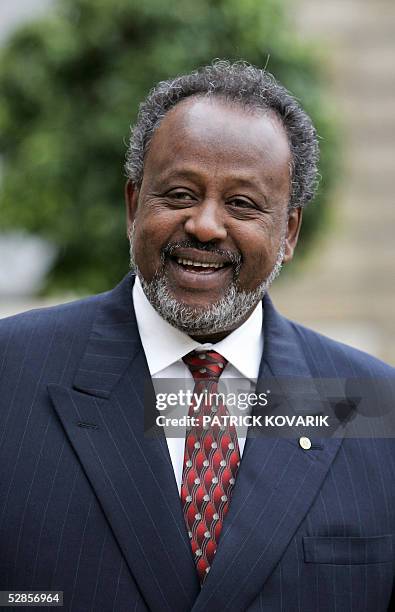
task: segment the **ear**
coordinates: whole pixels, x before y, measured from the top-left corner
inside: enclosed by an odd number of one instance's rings
[[[135,218],[137,210],[138,204],[139,189],[135,185],[129,178],[125,184],[125,188],[124,192],[125,194],[126,216],[126,220],[127,234],[128,236]]]
[[[291,261],[293,257],[294,251],[297,243],[302,222],[302,215],[303,211],[300,207],[298,208],[293,208],[288,212],[287,230],[285,246],[285,253],[283,263],[287,263]]]

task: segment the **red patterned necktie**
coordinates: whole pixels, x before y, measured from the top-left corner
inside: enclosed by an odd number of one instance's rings
[[[227,364],[227,360],[215,351],[198,352],[194,350],[182,359],[189,368],[195,381],[193,400],[189,409],[189,416],[195,418],[197,424],[187,429],[181,492],[181,498],[186,524],[198,573],[202,584],[210,569],[218,544],[224,518],[228,510],[231,495],[240,461],[240,456],[236,428],[228,424],[222,417],[229,416],[226,406],[216,397],[212,398],[209,394],[218,394],[218,384],[219,378]],[[217,422],[203,427],[202,416],[218,416]],[[202,395],[204,399],[199,406],[195,398]]]

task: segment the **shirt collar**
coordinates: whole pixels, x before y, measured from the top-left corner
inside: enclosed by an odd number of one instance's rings
[[[259,302],[249,318],[239,327],[222,340],[214,344],[201,344],[168,323],[158,314],[145,295],[138,277],[136,276],[133,291],[133,300],[138,328],[151,376],[158,373],[180,359],[192,350],[214,350],[222,355],[239,371],[242,376],[253,380],[257,378],[263,349],[262,322],[263,318],[262,302]]]

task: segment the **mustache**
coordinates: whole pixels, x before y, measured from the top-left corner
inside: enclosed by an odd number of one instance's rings
[[[206,252],[214,253],[230,261],[232,265],[239,267],[242,261],[242,257],[240,253],[229,250],[219,249],[212,245],[211,244],[189,239],[189,240],[168,243],[161,251],[161,260],[164,265],[166,257],[172,256],[175,250],[181,248],[192,248]]]

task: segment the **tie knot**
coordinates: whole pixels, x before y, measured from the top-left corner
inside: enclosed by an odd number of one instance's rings
[[[193,351],[184,356],[183,359],[184,363],[188,366],[195,380],[202,379],[218,379],[221,375],[228,362],[223,356],[216,352],[210,350],[208,351]]]

